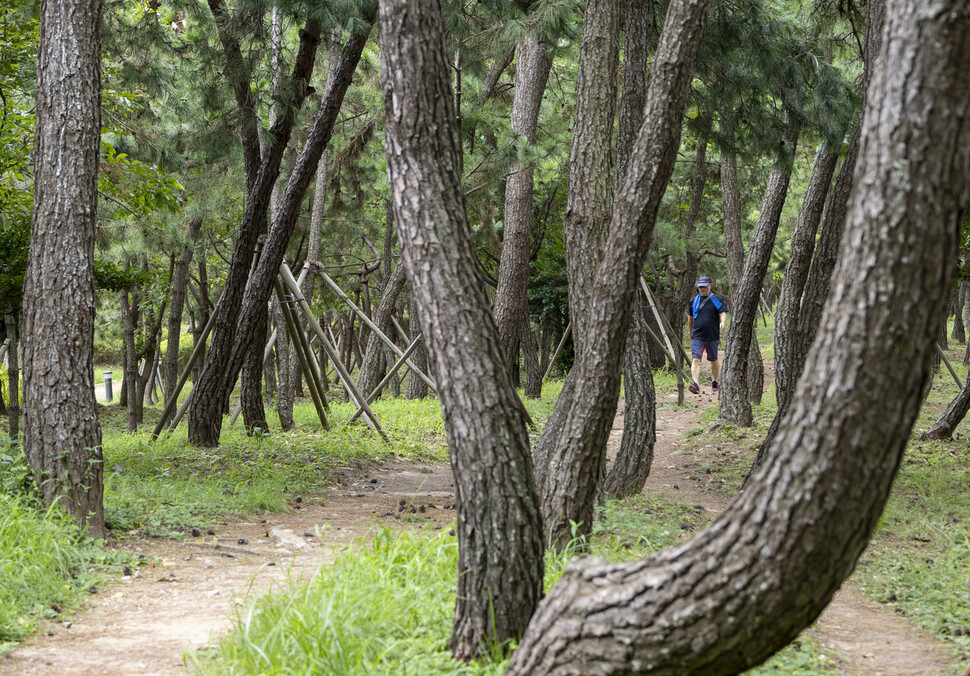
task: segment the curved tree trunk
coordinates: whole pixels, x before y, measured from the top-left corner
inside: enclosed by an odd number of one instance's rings
[[[871,105],[866,112],[857,183],[868,188],[853,192],[843,250],[817,338],[768,460],[747,489],[710,527],[689,541],[641,561],[617,565],[590,559],[574,561],[544,600],[511,662],[509,674],[591,673],[626,674],[648,667],[654,674],[735,674],[757,665],[786,644],[817,617],[858,561],[884,506],[919,407],[945,295],[951,278],[970,181],[970,127],[964,114],[970,104],[970,84],[964,76],[970,66],[970,7],[954,0],[892,4],[880,62],[888,66],[873,78]],[[886,369],[885,363],[905,364],[908,368]],[[877,286],[880,293],[859,293]]]
[[[164,386],[164,398],[167,403],[173,394],[179,375],[179,351],[182,319],[189,276],[189,268],[193,254],[193,246],[199,237],[203,218],[199,217],[191,220],[189,224],[186,245],[175,264],[172,279],[172,291],[167,334],[167,345],[162,368],[162,375]]]
[[[520,161],[513,163],[507,181],[504,202],[504,233],[493,312],[510,374],[517,372],[519,348],[527,340],[523,332],[528,326],[527,294],[531,240],[531,221],[533,208],[534,170],[531,160]],[[551,66],[553,46],[542,42],[530,31],[524,37],[517,50],[515,90],[511,114],[511,127],[513,134],[520,134],[529,146],[535,146],[539,113]]]
[[[719,398],[720,417],[745,427],[752,423],[752,414],[747,377],[750,363],[760,363],[760,350],[756,355],[752,345],[754,326],[764,278],[766,274],[791,176],[792,163],[799,133],[799,125],[786,110],[784,127],[772,169],[769,175],[764,198],[756,229],[751,241],[740,284],[732,291],[731,320],[724,348],[724,360]]]
[[[577,359],[581,359],[589,335],[595,326],[591,321],[593,286],[609,230],[613,191],[612,137],[617,95],[617,78],[603,75],[618,73],[619,49],[623,0],[590,0],[586,5],[578,67],[572,143],[568,163],[568,189],[563,228],[568,289],[569,313]],[[588,443],[569,448],[574,468],[583,467],[581,490],[572,484],[578,477],[555,476],[560,460],[550,452],[550,446],[540,441],[535,454],[536,481],[542,501],[544,522],[564,535],[569,529],[569,521],[574,520],[583,529],[590,528],[594,501],[605,477],[605,449]],[[563,505],[577,498],[584,518],[572,519]],[[621,381],[617,372],[610,383],[614,390],[608,408],[615,411]],[[563,430],[550,419],[544,431],[543,438],[556,436]],[[613,417],[603,410],[596,426],[611,426]],[[567,384],[563,392],[574,393]]]
[[[31,234],[23,297],[24,453],[47,505],[59,501],[93,538],[104,536],[102,432],[96,414],[93,356],[95,290],[93,262],[97,207],[97,180],[100,140],[100,67],[101,1],[97,0],[42,1],[37,67],[34,193]]]
[[[614,207],[603,265],[598,268],[590,296],[588,326],[597,328],[580,351],[536,449],[537,478],[544,471],[543,514],[553,542],[562,547],[572,536],[571,522],[577,524],[581,535],[590,531],[598,486],[589,478],[598,477],[619,394],[619,372],[641,271],[649,248],[659,204],[674,166],[694,63],[709,8],[708,0],[686,0],[671,3],[658,48],[652,64],[643,123],[628,162],[627,175]]]
[[[528,434],[521,405],[511,384],[486,294],[479,277],[460,185],[459,157],[461,148],[449,86],[441,9],[439,3],[384,0],[379,9],[382,87],[386,119],[386,148],[388,171],[403,258],[414,299],[419,305],[422,334],[426,338],[444,416],[459,509],[457,526],[459,545],[458,597],[450,646],[456,657],[464,658],[482,654],[487,642],[497,644],[521,636],[542,593],[543,554],[541,517],[531,469]]]
[[[646,332],[643,326],[646,322],[641,304],[637,303],[633,313],[633,323],[628,334],[623,361],[624,390],[626,405],[621,446],[616,456],[612,467],[605,480],[604,489],[610,496],[620,498],[640,493],[650,472],[656,439],[656,420],[655,391],[647,347]],[[631,402],[648,402],[652,405],[631,405]],[[631,374],[645,374],[647,377],[631,377]]]
[[[603,486],[606,493],[615,497],[622,497],[640,492],[649,474],[655,444],[656,406],[649,342],[642,303],[634,302],[633,321],[626,343],[623,363],[625,410],[621,445]],[[630,153],[641,125],[647,86],[646,80],[648,63],[648,34],[652,2],[631,2],[627,4],[623,87],[617,145],[616,190],[621,189]]]

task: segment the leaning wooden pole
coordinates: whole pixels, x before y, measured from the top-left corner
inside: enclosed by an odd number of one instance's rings
[[[310,326],[317,335],[325,351],[334,363],[338,375],[349,392],[356,406],[363,408],[368,424],[379,433],[386,443],[391,443],[373,412],[357,388],[349,373],[326,336],[322,328],[314,316],[305,298],[303,298],[300,290],[287,264],[283,262],[280,269],[280,274],[284,283],[297,297],[300,306]]]
[[[945,352],[939,344],[940,343],[935,343],[936,348],[940,356],[959,388],[963,389],[963,384],[959,378]]]
[[[342,290],[324,271],[318,269],[317,273],[327,284],[368,327],[400,358],[403,353],[397,345],[386,336],[370,319]],[[435,391],[437,392],[437,388],[433,380],[423,372],[408,359],[406,363],[411,370]]]
[[[370,404],[375,400],[397,372],[404,364],[406,359],[417,347],[421,339],[420,334],[404,352],[404,356],[397,361],[367,398],[367,403]],[[352,423],[363,413],[363,408],[359,408],[348,421],[348,425]]]
[[[166,404],[151,436],[152,441],[156,440],[168,421],[177,403],[178,397],[185,385],[196,363],[204,350],[204,346],[218,316],[218,307],[222,299],[221,295],[216,306],[193,349],[186,366],[179,378],[172,396]]]
[[[543,377],[543,381],[548,379],[553,369],[556,362],[560,355],[571,332],[571,322],[568,323],[561,339],[551,359],[546,372]]]
[[[305,374],[309,392],[321,424],[328,431],[330,427],[321,400],[322,396],[305,352],[306,346],[298,329],[295,318],[289,303],[298,302],[294,299],[288,299],[278,278],[274,284],[277,297],[281,305],[281,312],[299,362]]]

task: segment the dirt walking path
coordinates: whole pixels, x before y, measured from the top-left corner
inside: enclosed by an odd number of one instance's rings
[[[942,645],[937,643],[925,632],[879,604],[861,597],[850,578],[836,595],[810,632],[816,642],[839,657],[834,662],[839,673],[856,676],[910,676],[955,673],[955,662]],[[715,516],[725,509],[733,497],[722,485],[715,474],[708,474],[706,468],[733,460],[742,452],[723,443],[708,441],[705,434],[685,438],[685,433],[701,426],[700,411],[715,404],[716,400],[709,392],[691,399],[700,408],[682,409],[673,407],[677,395],[668,398],[657,410],[657,440],[651,473],[644,489],[645,493],[661,496],[670,501],[703,506],[709,515]],[[622,402],[613,426],[608,452],[611,457],[618,450],[622,434]]]
[[[253,597],[273,589],[285,589],[290,582],[309,578],[324,563],[331,560],[336,550],[352,545],[378,523],[393,526],[440,528],[454,521],[454,490],[449,466],[392,461],[365,473],[356,474],[324,497],[291,502],[293,513],[252,517],[230,517],[207,533],[181,541],[136,539],[124,542],[123,549],[145,556],[145,565],[132,567],[131,574],[100,588],[91,597],[89,607],[66,622],[48,624],[43,631],[0,661],[0,675],[115,676],[184,673],[183,652],[207,649],[227,629],[237,608],[245,608]]]
[[[350,546],[378,523],[393,526],[442,528],[454,520],[454,487],[448,465],[395,461],[352,475],[326,495],[292,502],[293,513],[255,517],[230,517],[210,532],[181,541],[131,539],[122,547],[147,558],[120,580],[107,584],[92,594],[89,608],[73,616],[73,622],[51,623],[43,631],[0,662],[0,674],[100,675],[165,674],[184,672],[183,653],[207,649],[228,627],[237,608],[245,608],[252,595],[286,587],[291,580],[307,579],[340,548]],[[813,631],[817,641],[840,656],[839,669],[843,674],[886,675],[939,674],[951,664],[944,651],[925,635],[880,605],[863,600],[849,585],[838,594]],[[679,409],[666,400],[658,410],[658,436],[654,466],[644,492],[689,505],[701,505],[712,518],[728,505],[732,497],[707,467],[722,462],[740,451],[706,442],[703,435],[686,438],[684,433],[699,426],[699,408]],[[611,458],[619,446],[623,422],[622,401],[608,445]],[[693,400],[703,408],[714,402],[709,396]]]

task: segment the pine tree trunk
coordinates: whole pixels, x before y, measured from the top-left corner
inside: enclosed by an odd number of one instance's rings
[[[527,339],[523,332],[528,326],[527,291],[528,285],[534,186],[534,168],[532,162],[516,161],[511,168],[507,180],[504,201],[504,233],[493,312],[510,374],[517,375],[520,345],[524,347]],[[517,49],[515,90],[511,114],[511,133],[521,135],[525,143],[532,147],[536,143],[539,112],[553,60],[553,46],[539,41],[533,33],[528,32]]]
[[[421,379],[412,374],[408,377],[408,386],[406,396],[409,400],[420,399],[428,396],[428,385]],[[409,320],[409,329],[410,337],[413,341],[420,331],[419,310],[412,291],[410,302]],[[422,340],[412,354],[411,359],[416,366],[427,373],[429,366],[425,340]]]
[[[656,439],[656,420],[655,391],[647,346],[647,334],[642,325],[646,322],[642,306],[633,310],[633,324],[628,335],[623,364],[626,407],[621,445],[604,485],[605,492],[613,497],[620,498],[640,493],[650,472]],[[649,406],[631,406],[629,402],[651,402]]]
[[[276,327],[278,332],[275,353],[275,360],[278,380],[277,384],[276,409],[279,417],[281,429],[287,431],[292,430],[295,424],[293,416],[293,389],[290,383],[293,374],[290,368],[290,361],[288,357],[290,353],[290,337],[280,308],[274,311]]]
[[[122,317],[125,352],[122,400],[126,407],[126,417],[127,429],[129,433],[137,431],[138,423],[136,409],[138,370],[138,359],[135,338],[135,333],[138,320],[139,308],[139,301],[137,293],[129,300],[129,291],[125,289],[119,292],[120,306],[120,312]]]
[[[521,329],[521,347],[526,374],[526,382],[524,388],[524,394],[527,398],[536,399],[541,398],[542,380],[544,373],[540,366],[535,338],[531,328],[531,323],[527,312],[527,308],[523,308],[523,317],[520,323]]]
[[[266,432],[269,428],[264,407],[263,394],[264,352],[268,338],[269,310],[264,306],[261,312],[260,320],[256,328],[252,345],[247,355],[240,383],[240,402],[245,428],[250,435],[255,433],[257,429]]]
[[[851,571],[864,550],[887,499],[919,407],[921,390],[930,378],[929,361],[960,238],[961,215],[970,188],[970,128],[964,115],[970,104],[969,6],[954,0],[893,4],[879,63],[887,66],[872,79],[873,103],[866,111],[858,181],[870,189],[854,192],[845,229],[846,247],[835,274],[819,333],[766,466],[757,472],[748,489],[708,528],[693,539],[639,562],[613,564],[594,559],[574,560],[542,604],[512,659],[508,674],[626,674],[647,669],[656,674],[736,674],[757,665],[785,645],[816,618]],[[878,283],[880,294],[858,293]],[[907,365],[887,370],[886,363]]]
[[[957,426],[962,422],[970,408],[970,378],[968,378],[958,394],[948,405],[946,409],[933,424],[930,428],[920,435],[920,439],[945,440],[950,439]]]
[[[958,287],[951,292],[952,300],[952,311],[954,315],[954,324],[950,339],[958,343],[966,343],[966,331],[963,319],[963,310],[965,303],[965,286],[962,282]]]
[[[791,175],[793,159],[799,133],[799,126],[792,113],[786,111],[783,131],[772,169],[769,175],[758,223],[750,244],[741,279],[736,290],[732,289],[731,320],[725,343],[719,399],[719,417],[746,427],[752,423],[749,382],[749,364],[760,363],[760,352],[755,355],[752,348],[753,332],[763,281],[767,270]]]
[[[807,281],[815,244],[816,235],[839,156],[839,147],[826,139],[818,151],[812,173],[790,243],[791,253],[785,272],[775,317],[774,351],[776,398],[780,412],[786,407],[801,369],[793,371],[795,365],[801,366],[803,362],[798,356],[797,351],[804,348],[795,341],[802,296]]]
[[[182,319],[189,276],[189,268],[193,254],[193,245],[198,239],[201,231],[202,221],[201,216],[190,220],[186,245],[176,262],[172,278],[172,291],[168,327],[166,352],[163,363],[162,374],[164,385],[164,397],[167,404],[173,394],[179,375],[179,351]]]
[[[34,150],[34,206],[23,302],[23,362],[25,393],[24,452],[46,504],[58,501],[76,518],[92,537],[103,537],[103,461],[94,390],[93,342],[95,294],[93,261],[97,206],[97,180],[100,140],[100,67],[101,3],[97,0],[42,1],[36,89],[36,126]]]
[[[536,481],[542,488],[543,513],[552,541],[561,547],[572,538],[571,522],[577,524],[581,535],[590,531],[598,487],[589,478],[598,476],[617,404],[621,361],[643,264],[652,239],[659,204],[674,166],[694,63],[709,6],[706,0],[672,3],[651,69],[643,124],[629,159],[624,187],[619,191],[612,215],[604,260],[610,262],[599,267],[590,296],[588,326],[598,329],[589,335],[594,341],[581,349],[536,448]]]
[[[646,322],[641,302],[634,302],[633,321],[626,343],[623,362],[625,409],[621,446],[604,483],[606,493],[615,497],[623,497],[641,492],[650,471],[656,437],[656,403]],[[619,190],[625,177],[630,152],[636,140],[636,134],[642,124],[642,117],[647,86],[648,47],[647,42],[651,6],[650,2],[632,2],[627,5],[624,58],[624,72],[617,145],[617,167],[615,188]]]
[[[613,124],[616,107],[618,66],[623,0],[589,0],[586,4],[578,68],[572,144],[568,164],[568,189],[563,230],[569,294],[569,312],[577,354],[581,354],[589,332],[597,330],[588,321],[590,299],[595,274],[603,255],[604,244],[607,238],[613,199]]]
[[[202,378],[197,386],[202,391],[194,399],[193,411],[198,408],[194,418],[190,417],[189,438],[194,445],[217,446],[223,418],[213,412],[213,398],[224,403],[239,373],[259,321],[257,310],[268,302],[289,240],[297,221],[304,197],[320,158],[329,143],[344,96],[351,82],[369,33],[365,31],[350,36],[342,54],[333,83],[324,93],[323,101],[300,157],[289,179],[255,270],[244,290],[238,310],[231,317],[231,329],[222,334],[225,344],[214,339]],[[210,366],[220,370],[208,376]],[[227,303],[228,285],[221,306]],[[222,316],[229,322],[228,310]],[[247,216],[251,211],[247,204]],[[286,112],[280,120],[286,119]]]
[[[510,382],[487,297],[479,276],[460,184],[459,156],[461,149],[448,82],[449,68],[444,46],[444,30],[439,3],[388,0],[380,5],[381,76],[385,104],[387,165],[403,258],[414,299],[419,307],[422,333],[428,344],[445,420],[459,508],[457,527],[459,543],[458,598],[450,647],[455,656],[466,659],[487,650],[486,642],[497,645],[521,635],[542,593],[543,551],[541,517],[532,475],[525,416]]]
[[[238,40],[230,32],[231,21],[225,16],[220,0],[208,0],[216,18],[236,96],[241,122],[247,182],[247,196],[246,207],[235,244],[222,300],[219,304],[211,342],[201,373],[195,385],[196,394],[189,412],[189,440],[193,445],[211,447],[218,446],[223,413],[245,357],[245,350],[240,350],[234,365],[230,363],[239,335],[237,324],[242,319],[252,327],[245,339],[248,348],[260,316],[242,312],[242,305],[257,239],[266,221],[272,189],[280,173],[281,162],[298,112],[308,91],[305,83],[309,81],[320,36],[320,23],[315,19],[309,19],[302,35],[291,78],[291,100],[268,133],[272,140],[261,159],[256,132],[255,105],[250,88],[249,74],[242,57]],[[269,296],[268,290],[263,300],[264,306]]]

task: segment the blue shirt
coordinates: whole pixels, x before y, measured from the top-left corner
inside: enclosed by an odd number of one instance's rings
[[[719,342],[720,330],[720,313],[727,312],[727,304],[721,297],[709,292],[707,299],[698,294],[690,301],[687,313],[693,317],[693,326],[690,339],[706,342]]]

